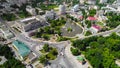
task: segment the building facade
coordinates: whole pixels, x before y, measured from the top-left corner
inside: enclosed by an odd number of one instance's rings
[[[26,11],[32,15],[36,15],[36,11],[35,8],[30,7],[32,6],[27,6],[26,9]]]
[[[59,5],[59,13],[61,14],[65,14],[66,13],[66,9],[65,5]]]
[[[100,3],[107,3],[108,0],[100,0]]]

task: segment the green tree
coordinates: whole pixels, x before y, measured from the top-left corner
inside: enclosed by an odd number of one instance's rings
[[[104,44],[106,39],[102,37],[99,37],[97,40],[98,43],[103,44]]]
[[[89,11],[89,16],[94,16],[96,14],[96,10],[94,9],[90,10]]]
[[[25,68],[25,66],[21,63],[22,62],[14,58],[12,58],[10,59],[3,64],[3,67],[6,68],[17,68],[15,67],[20,68]]]
[[[50,44],[44,44],[43,49],[45,52],[49,52],[49,48],[50,50],[49,45]]]
[[[14,58],[13,54],[14,54],[10,48],[6,45],[2,46],[4,45],[0,45],[0,56],[5,56],[5,57],[7,60],[4,64],[0,66],[2,68],[25,68],[25,65],[21,63],[22,62]]]
[[[58,56],[58,53],[56,48],[54,48],[49,52],[52,54],[56,56],[57,54]]]
[[[103,57],[104,57],[103,64],[104,68],[111,68],[111,65],[114,61],[114,56],[111,54],[109,49],[108,48],[104,48]]]
[[[44,40],[49,40],[50,38],[51,37],[47,34],[42,34],[42,38],[46,39]]]
[[[72,48],[71,46],[71,51],[73,55],[77,56],[80,55],[80,51],[76,48]]]
[[[94,49],[98,47],[100,44],[97,42],[91,42],[89,45],[90,47]]]
[[[39,59],[40,63],[44,64],[45,65],[48,61],[44,55],[42,56],[40,56]]]
[[[46,58],[50,60],[53,60],[57,57],[53,55],[53,54],[49,52],[46,56]]]

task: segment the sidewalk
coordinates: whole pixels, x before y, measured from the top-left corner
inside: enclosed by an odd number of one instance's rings
[[[72,46],[68,45],[65,50],[65,53],[70,62],[72,63],[74,68],[89,68],[90,66],[88,63],[87,61],[86,64],[82,65],[78,60],[77,62],[77,58],[71,54],[70,47]]]

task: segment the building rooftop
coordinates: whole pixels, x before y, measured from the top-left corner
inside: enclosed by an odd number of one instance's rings
[[[101,30],[101,27],[97,25],[92,25],[92,27],[98,30]]]
[[[17,21],[23,25],[29,24],[30,23],[36,21],[36,17],[28,17],[30,18],[26,18],[19,21]]]
[[[18,21],[16,21],[24,26],[28,25],[29,24],[38,22],[43,23],[45,22],[45,19],[39,16],[34,17],[36,16],[31,17],[27,18],[26,18]]]
[[[16,46],[17,49],[20,55],[23,57],[27,56],[30,52],[30,49],[27,47],[28,46],[23,43],[17,40],[13,42],[14,46]]]
[[[88,16],[88,20],[94,21],[97,20],[95,17],[90,16],[89,18]]]
[[[83,16],[78,17],[81,19],[83,19]]]

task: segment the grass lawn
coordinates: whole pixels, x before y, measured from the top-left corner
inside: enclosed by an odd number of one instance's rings
[[[46,54],[46,53],[43,48],[42,50],[40,50],[41,53]]]
[[[53,60],[57,58],[58,57],[52,54],[53,53],[49,53],[46,55],[49,60]]]
[[[97,22],[97,24],[101,26],[101,27],[105,25],[101,22]]]

